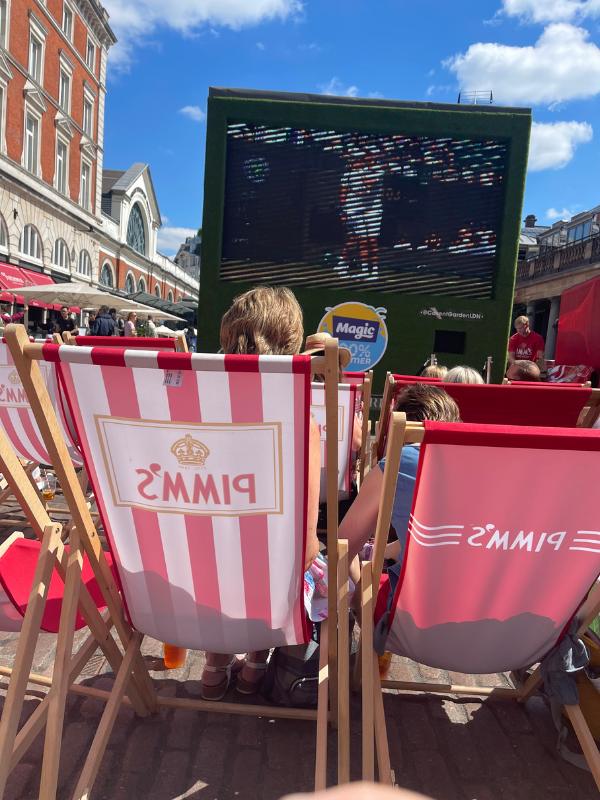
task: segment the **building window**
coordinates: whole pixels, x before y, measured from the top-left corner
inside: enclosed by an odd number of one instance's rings
[[[87,250],[82,249],[79,255],[77,271],[80,274],[87,277],[91,277],[91,273],[92,265],[90,254]]]
[[[160,287],[157,283],[155,286],[154,292],[156,296],[156,297],[161,298],[161,292]]]
[[[20,250],[22,254],[31,258],[41,261],[42,257],[41,238],[36,228],[30,224],[26,224],[21,235],[20,246]]]
[[[73,30],[73,12],[65,2],[63,9],[63,17],[62,28],[65,35],[68,40],[72,42]]]
[[[68,270],[70,266],[70,262],[68,250],[68,247],[64,239],[60,238],[55,241],[53,251],[52,260],[52,264],[62,269]]]
[[[168,302],[173,303],[174,301],[173,292],[171,291],[169,291],[167,297]]]
[[[91,177],[91,165],[82,160],[81,167],[80,203],[83,208],[90,211],[90,199]]]
[[[145,279],[142,277],[140,277],[138,283],[138,291],[141,292],[146,292],[147,290]]]
[[[89,37],[87,41],[86,58],[86,64],[93,73],[95,69],[95,63],[96,49],[94,44]]]
[[[43,53],[43,42],[32,32],[30,32],[29,61],[29,72],[31,76],[37,83],[42,84]]]
[[[131,210],[128,222],[127,235],[126,240],[128,245],[134,250],[142,255],[146,254],[145,230],[143,218],[138,202],[136,203]]]
[[[62,110],[68,114],[70,109],[71,79],[69,74],[65,70],[61,69],[60,71],[59,84],[59,105]]]
[[[133,294],[135,291],[135,282],[132,274],[128,273],[126,277],[125,284],[125,294]]]
[[[0,217],[0,248],[4,250],[8,250],[8,236],[6,223],[1,214]]]
[[[83,129],[86,134],[90,137],[92,137],[93,121],[93,104],[88,98],[84,97],[83,104]]]
[[[4,82],[0,82],[0,151],[5,153],[6,149],[5,139],[6,121],[6,85]]]
[[[24,163],[25,168],[34,175],[38,175],[39,155],[39,136],[40,122],[39,118],[29,111],[27,111],[25,121]]]
[[[105,262],[101,270],[99,283],[110,288],[114,288],[114,282],[112,270],[110,264],[107,262]]]
[[[62,195],[67,195],[68,179],[68,147],[66,143],[59,138],[57,138],[56,167],[56,188]]]
[[[8,0],[0,0],[0,45],[6,49],[8,45],[8,23],[9,13]]]

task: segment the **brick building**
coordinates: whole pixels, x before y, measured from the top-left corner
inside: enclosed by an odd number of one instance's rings
[[[142,287],[166,299],[197,295],[198,283],[156,249],[156,238],[161,219],[148,165],[136,164],[124,172],[104,171],[103,153],[107,55],[115,40],[106,12],[96,0],[0,0],[0,263],[0,289],[16,288],[19,278],[25,283],[76,280],[105,284],[113,288],[135,291]]]

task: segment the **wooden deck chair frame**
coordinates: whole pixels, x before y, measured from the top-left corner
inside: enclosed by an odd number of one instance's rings
[[[113,669],[119,670],[123,661],[120,650],[111,633],[113,621],[103,618],[86,588],[80,586],[82,548],[76,530],[72,528],[70,552],[66,551],[61,538],[61,526],[52,522],[4,433],[0,430],[0,467],[9,480],[13,492],[26,512],[31,526],[41,543],[40,555],[27,609],[19,636],[14,668],[0,666],[0,676],[11,677],[0,721],[0,798],[3,794],[10,772],[23,757],[42,730],[46,728],[40,797],[55,797],[58,778],[58,765],[66,694],[69,689],[95,697],[95,689],[73,684],[99,646]],[[52,679],[30,673],[51,574],[55,567],[65,583],[65,601],[62,608],[53,675]],[[49,691],[22,728],[17,731],[28,682],[45,686]],[[72,655],[75,615],[78,607],[91,632],[76,654]],[[128,688],[129,699],[138,714],[145,715],[150,711],[150,695],[146,698],[133,681]],[[116,627],[122,627],[119,619]]]
[[[107,702],[73,796],[77,798],[88,797],[100,766],[117,714],[127,691],[137,713],[155,712],[161,706],[276,718],[316,720],[315,787],[321,790],[326,784],[328,719],[338,730],[338,783],[349,781],[349,688],[348,575],[347,542],[338,542],[337,502],[328,502],[328,544],[330,581],[328,585],[329,621],[323,626],[318,688],[319,706],[317,711],[157,696],[140,650],[143,637],[126,622],[121,598],[100,544],[97,532],[77,479],[37,362],[43,359],[43,345],[31,345],[22,326],[11,325],[6,329],[7,338],[44,441],[52,459],[75,525],[75,553],[85,552],[104,596],[109,615],[126,653],[120,664],[111,663],[116,677],[111,691],[93,690],[94,696]],[[19,642],[20,657],[13,670],[9,690],[11,697],[0,740],[0,798],[11,766],[10,757],[20,742],[15,742],[18,714],[14,711],[27,683],[33,650],[30,641],[31,631],[41,613],[35,602],[27,613],[33,619],[22,632]],[[324,356],[312,358],[313,371],[325,375],[327,425],[332,433],[326,443],[329,464],[328,491],[331,498],[337,497],[337,409],[338,341],[334,339],[326,343]],[[71,658],[72,622],[76,603],[71,596],[78,577],[72,577],[66,591],[59,635],[63,633],[60,655],[62,663]],[[58,720],[53,727],[53,745],[49,744],[48,765],[41,769],[47,780],[43,798],[55,798],[60,744]],[[55,700],[61,724],[69,682],[63,669],[54,672],[63,675],[59,699]],[[57,536],[46,532],[47,548],[57,548]],[[48,568],[48,557],[39,568],[42,582]],[[338,610],[343,622],[337,626]]]
[[[362,758],[363,780],[374,780],[375,746],[380,783],[392,784],[386,725],[383,706],[382,688],[424,693],[509,699],[523,702],[536,691],[542,681],[539,665],[523,683],[515,674],[510,675],[515,687],[486,687],[406,681],[380,680],[377,656],[372,647],[374,602],[383,567],[385,547],[390,524],[402,447],[406,444],[423,442],[424,428],[420,423],[407,423],[405,413],[394,412],[391,416],[389,436],[382,492],[380,499],[372,562],[363,563],[361,571],[361,607],[362,619],[361,642],[362,698]],[[600,754],[579,705],[563,706],[571,722],[595,781],[600,791]],[[583,634],[600,610],[600,584],[596,583],[579,610],[578,623],[578,635]]]
[[[54,338],[54,342],[59,344],[62,343],[75,346],[78,344],[77,340],[78,336],[70,332],[66,331],[58,341]],[[175,337],[175,345],[174,352],[189,352],[186,337],[182,334]],[[107,341],[102,346],[106,346],[123,347],[124,345],[119,340],[123,337],[104,337]],[[147,339],[152,337],[143,337]],[[61,336],[59,334],[54,336]],[[156,338],[160,341],[159,337]]]

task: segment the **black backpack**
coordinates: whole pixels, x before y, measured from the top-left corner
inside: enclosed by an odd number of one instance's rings
[[[266,699],[278,706],[309,708],[317,708],[319,651],[317,626],[314,626],[312,638],[308,644],[293,645],[276,648],[271,655],[262,686],[262,693]]]

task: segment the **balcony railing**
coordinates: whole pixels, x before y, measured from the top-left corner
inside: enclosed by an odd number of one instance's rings
[[[594,234],[593,236],[561,247],[547,248],[536,257],[519,263],[517,269],[517,284],[544,278],[596,262],[600,262],[600,234]]]

